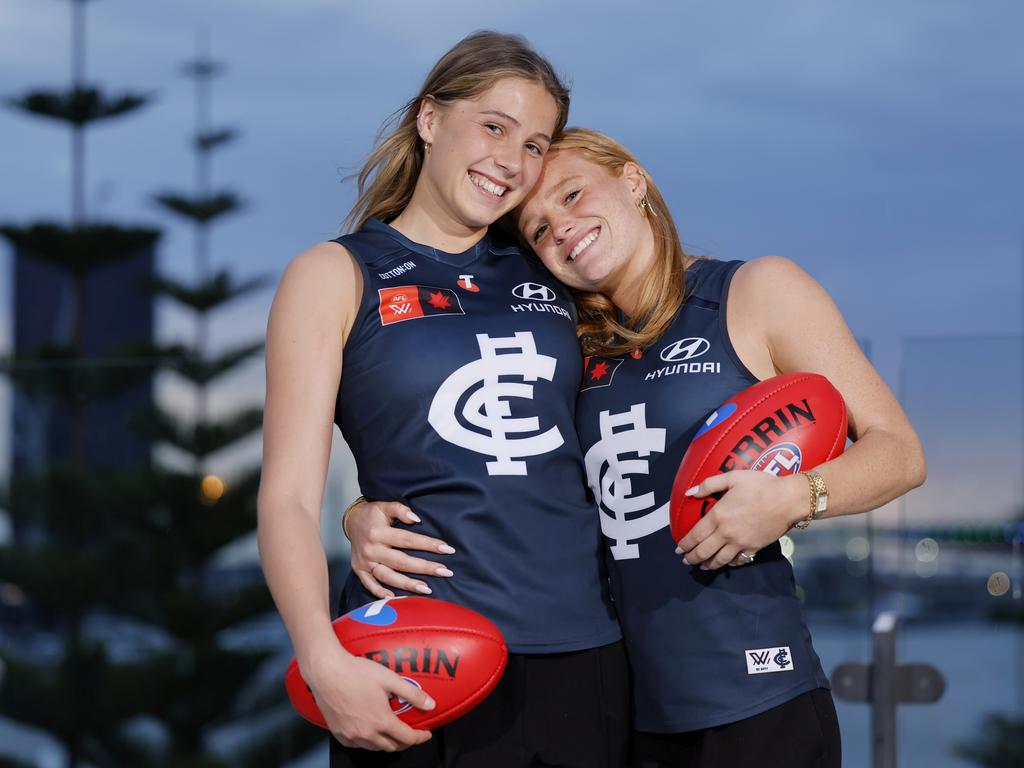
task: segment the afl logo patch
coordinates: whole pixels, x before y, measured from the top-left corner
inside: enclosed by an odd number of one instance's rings
[[[393,624],[398,619],[397,611],[387,603],[390,598],[386,598],[365,605],[350,612],[345,616],[360,623],[377,626],[387,626]]]
[[[780,477],[795,474],[800,470],[802,455],[799,446],[794,443],[786,442],[773,447],[761,455],[750,468],[755,471],[763,471]]]
[[[693,439],[698,438],[707,432],[725,422],[737,409],[736,403],[727,403],[712,413],[705,421]]]
[[[687,360],[700,356],[709,351],[711,345],[709,341],[701,337],[689,337],[677,341],[665,347],[660,353],[660,357],[663,361],[670,362],[675,362]]]
[[[512,291],[515,296],[521,299],[529,301],[539,301],[550,302],[556,300],[556,295],[554,291],[547,286],[541,284],[529,282],[525,282],[516,286]]]

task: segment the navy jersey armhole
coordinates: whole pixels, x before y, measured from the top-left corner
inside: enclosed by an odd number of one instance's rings
[[[726,351],[737,370],[753,384],[762,381],[749,370],[741,360],[734,347],[728,330],[727,315],[729,293],[732,280],[736,273],[746,262],[740,260],[726,263],[722,280],[722,284],[720,296],[720,307],[718,320],[719,332],[725,346]]]
[[[360,341],[360,336],[366,324],[366,316],[373,310],[373,303],[371,299],[372,290],[368,268],[364,260],[360,255],[355,243],[356,239],[356,233],[336,238],[330,241],[338,244],[347,250],[349,256],[355,263],[361,274],[362,280],[362,290],[359,304],[350,333],[343,347],[343,352],[348,353],[357,346]]]

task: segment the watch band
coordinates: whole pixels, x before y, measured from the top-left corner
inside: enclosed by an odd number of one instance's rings
[[[811,522],[818,519],[827,508],[828,498],[828,491],[823,479],[818,472],[812,470],[801,474],[807,478],[809,484],[810,502],[810,510],[808,516],[795,524],[795,528],[803,530],[807,528]]]

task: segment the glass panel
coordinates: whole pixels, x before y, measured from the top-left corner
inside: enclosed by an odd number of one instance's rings
[[[827,673],[843,662],[868,663],[871,658],[871,622],[880,610],[894,610],[901,616],[897,637],[897,663],[927,663],[939,669],[946,681],[945,695],[934,704],[900,704],[897,710],[899,767],[904,768],[979,766],[956,751],[980,738],[987,717],[995,715],[1021,720],[1024,710],[1024,612],[1020,537],[1024,528],[1024,414],[1022,410],[1022,336],[998,336],[981,338],[908,340],[898,397],[923,441],[929,465],[928,483],[901,500],[871,514],[813,527],[795,536],[794,564],[814,642]],[[871,766],[871,715],[868,704],[836,700],[843,736],[844,765]]]
[[[977,740],[989,715],[1024,717],[1024,614],[1022,610],[1020,536],[1024,521],[1024,426],[1021,336],[1008,336],[910,340],[905,346],[902,400],[924,443],[929,465],[928,483],[907,497],[900,510],[899,530],[901,545],[893,579],[906,621],[899,637],[898,657],[901,662],[926,662],[939,668],[947,680],[943,699],[932,705],[903,705],[900,714],[900,766],[979,766],[955,753],[956,747]]]

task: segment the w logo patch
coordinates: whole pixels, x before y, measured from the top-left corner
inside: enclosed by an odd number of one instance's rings
[[[792,671],[794,666],[789,646],[776,646],[769,648],[745,650],[745,655],[748,674],[760,674],[772,672]]]
[[[439,315],[461,315],[465,314],[458,297],[452,289],[412,285],[378,289],[380,299],[379,310],[382,326],[407,320]]]

